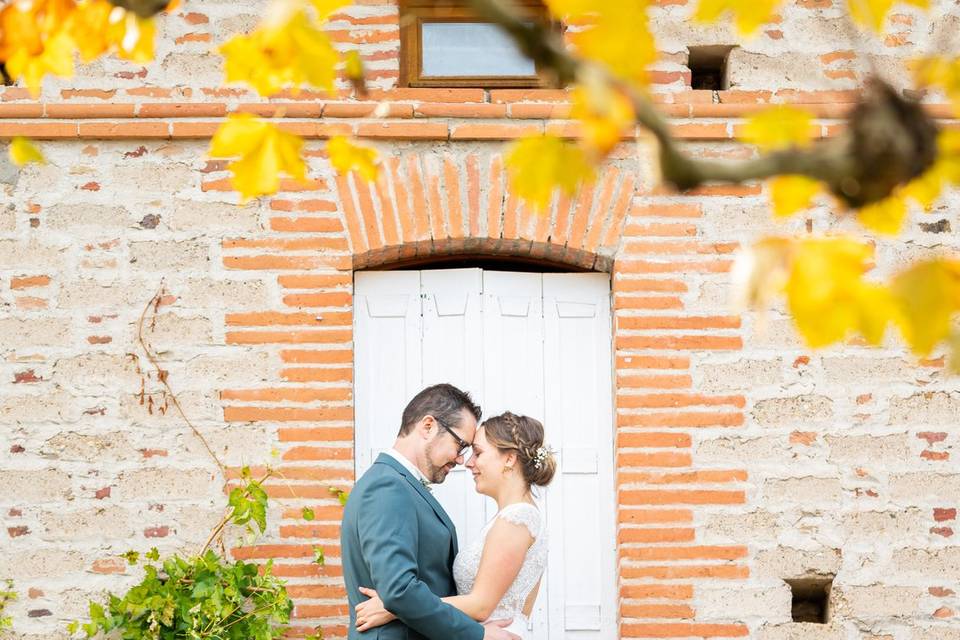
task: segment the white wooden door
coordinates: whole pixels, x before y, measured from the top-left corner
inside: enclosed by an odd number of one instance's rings
[[[560,452],[559,471],[551,486],[536,497],[546,515],[549,538],[549,561],[532,619],[536,640],[558,640],[562,638],[604,639],[616,636],[616,584],[614,507],[611,333],[609,278],[603,274],[539,274],[459,269],[357,273],[355,280],[355,338],[356,472],[362,475],[379,452],[393,445],[403,408],[413,395],[427,385],[447,381],[471,392],[487,417],[509,410],[537,418],[545,424],[548,443]],[[475,493],[471,477],[461,466],[433,491],[456,524],[461,547],[478,537],[483,524],[497,512],[495,502]]]

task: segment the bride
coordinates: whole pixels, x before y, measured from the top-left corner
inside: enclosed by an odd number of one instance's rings
[[[537,595],[547,556],[547,541],[544,518],[534,503],[531,492],[533,486],[545,487],[552,479],[556,469],[556,461],[552,452],[544,446],[544,428],[536,419],[507,412],[487,420],[478,428],[472,447],[473,453],[465,466],[472,472],[477,491],[496,500],[499,512],[482,529],[480,538],[462,550],[455,558],[453,572],[459,595],[442,599],[481,623],[490,620],[513,620],[506,629],[524,640],[532,638],[528,622]],[[363,632],[394,620],[395,616],[385,609],[375,590],[361,587],[360,592],[371,598],[356,606],[357,630]]]

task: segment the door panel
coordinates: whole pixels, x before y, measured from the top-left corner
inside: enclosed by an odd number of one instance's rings
[[[610,299],[609,278],[604,274],[535,274],[460,269],[413,272],[365,272],[356,274],[355,311],[357,475],[366,470],[376,452],[393,445],[404,405],[424,386],[447,381],[471,392],[487,418],[507,410],[543,421],[549,445],[559,452],[560,469],[551,486],[536,497],[545,514],[550,538],[548,565],[532,617],[536,640],[559,640],[565,638],[604,639],[616,636],[616,585],[613,476]],[[471,475],[459,466],[434,493],[455,522],[461,547],[477,538],[483,525],[496,513],[496,502],[475,493]]]

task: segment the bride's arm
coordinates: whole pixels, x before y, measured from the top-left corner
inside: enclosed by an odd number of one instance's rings
[[[514,523],[499,517],[486,536],[477,575],[471,592],[441,599],[474,619],[481,622],[488,619],[520,572],[527,551],[533,543],[534,539],[526,526]]]

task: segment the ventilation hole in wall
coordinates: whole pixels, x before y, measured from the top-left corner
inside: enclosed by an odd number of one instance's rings
[[[702,45],[702,46],[689,46],[688,66],[691,71],[691,85],[692,89],[711,90],[723,90],[728,88],[727,63],[730,51],[734,48],[734,45]]]
[[[818,623],[823,624],[827,623],[829,618],[829,598],[833,580],[833,576],[820,578],[784,579],[791,589],[792,597],[791,615],[794,622]]]

